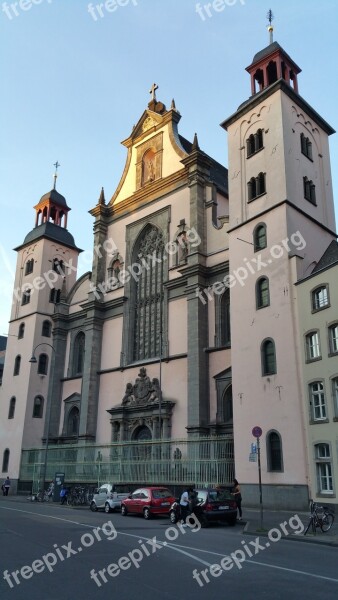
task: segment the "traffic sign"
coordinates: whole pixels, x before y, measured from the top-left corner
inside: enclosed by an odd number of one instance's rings
[[[253,427],[252,431],[252,435],[257,438],[261,437],[262,433],[262,429],[258,426],[254,426],[256,427]]]

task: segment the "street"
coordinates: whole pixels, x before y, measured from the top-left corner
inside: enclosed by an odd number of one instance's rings
[[[214,525],[206,529],[201,529],[198,522],[192,520],[189,527],[172,526],[167,518],[158,518],[148,521],[138,516],[122,517],[120,513],[91,512],[85,508],[73,509],[53,504],[35,504],[27,501],[13,502],[4,498],[0,504],[2,544],[0,598],[47,600],[67,600],[81,596],[89,600],[117,594],[119,600],[127,600],[138,597],[154,600],[158,598],[181,600],[224,597],[224,594],[246,600],[256,597],[278,600],[290,597],[332,599],[338,595],[337,548],[279,538],[277,529],[271,530],[271,536],[262,538],[243,534],[243,526]],[[300,527],[299,519],[295,518],[284,523],[284,530],[289,527],[290,533],[297,533]]]

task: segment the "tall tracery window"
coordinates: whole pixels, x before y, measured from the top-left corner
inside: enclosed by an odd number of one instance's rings
[[[79,332],[76,337],[74,342],[73,363],[73,375],[81,375],[83,372],[84,361],[85,349],[85,335],[83,332]]]
[[[220,300],[220,344],[221,346],[229,344],[231,340],[230,319],[230,291],[228,287],[223,294]]]
[[[79,410],[75,405],[70,411],[68,416],[67,425],[67,434],[70,436],[74,436],[78,435],[79,425]]]
[[[135,303],[134,313],[133,360],[141,360],[160,356],[163,351],[162,344],[163,322],[163,273],[164,265],[163,260],[164,248],[163,233],[153,225],[148,225],[141,235],[134,249],[134,262],[140,266],[140,274],[137,280],[133,282]]]

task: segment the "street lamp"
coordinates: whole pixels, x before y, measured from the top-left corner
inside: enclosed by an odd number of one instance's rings
[[[44,498],[44,493],[48,454],[49,438],[49,434],[51,414],[51,397],[49,403],[47,397],[47,404],[46,421],[47,425],[46,434],[45,447],[43,463],[42,470],[41,479],[42,501]],[[50,347],[55,354],[55,348],[51,344],[44,342],[37,345],[33,350],[32,356],[29,362],[35,364],[38,362],[35,353],[39,346],[46,345]]]

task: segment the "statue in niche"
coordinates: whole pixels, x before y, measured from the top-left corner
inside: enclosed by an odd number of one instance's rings
[[[142,367],[136,380],[134,386],[134,395],[137,400],[141,401],[146,399],[149,395],[151,391],[152,387],[150,379],[146,373],[146,368]]]
[[[179,250],[179,262],[186,262],[188,254],[188,243],[185,230],[183,231],[178,238]]]
[[[155,180],[155,152],[150,149],[145,154],[143,158],[142,165],[142,183],[145,184],[151,182]]]
[[[151,395],[149,399],[149,402],[153,403],[160,400],[160,397],[162,400],[162,395],[160,387],[159,381],[157,378],[153,378],[152,381],[152,390]]]

